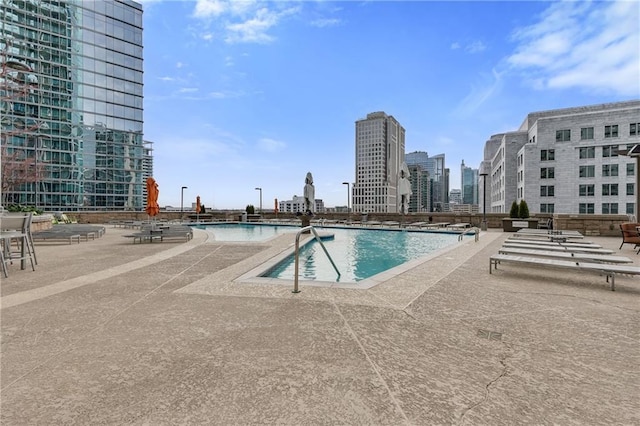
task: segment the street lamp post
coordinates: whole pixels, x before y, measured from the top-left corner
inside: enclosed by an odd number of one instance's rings
[[[262,188],[260,187],[256,187],[255,190],[259,190],[260,192],[260,214],[262,214]]]
[[[485,231],[487,230],[486,209],[486,179],[488,174],[485,172],[479,174],[483,179],[483,218],[481,226],[481,231]]]
[[[350,183],[348,182],[344,182],[341,184],[346,185],[347,185],[347,205],[348,219],[348,223],[352,222],[351,221],[351,216],[350,201],[351,197],[350,188]]]
[[[180,210],[181,214],[180,220],[182,221],[183,217],[183,204],[184,194],[184,190],[188,188],[187,186],[182,186],[181,189],[181,206]]]

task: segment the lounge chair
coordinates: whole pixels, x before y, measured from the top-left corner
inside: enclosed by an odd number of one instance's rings
[[[610,282],[611,287],[611,291],[615,291],[615,278],[616,274],[634,275],[640,275],[640,267],[627,265],[611,264],[552,259],[536,257],[501,254],[497,254],[490,257],[489,269],[490,275],[492,272],[492,267],[497,270],[497,265],[504,262],[536,267],[553,268],[574,270],[576,271],[597,273],[606,276],[607,282]]]
[[[553,228],[553,219],[551,218],[549,218],[545,220],[543,219],[541,219],[538,223],[537,229],[541,229],[552,230]]]
[[[631,244],[634,246],[634,250],[640,246],[640,234],[638,230],[640,223],[630,222],[632,223],[624,223],[620,224],[620,227],[622,235],[622,242],[619,248],[621,250],[624,244]],[[640,253],[640,248],[636,253],[636,254]]]
[[[596,247],[592,247],[570,246],[561,244],[553,245],[524,244],[516,242],[505,242],[502,247],[520,248],[524,249],[545,250],[561,252],[587,253],[598,254],[613,254],[613,250],[602,248]]]
[[[549,258],[553,258],[563,260],[573,260],[593,262],[604,263],[634,263],[630,258],[623,256],[600,254],[573,252],[562,251],[544,250],[529,249],[510,247],[503,247],[498,250],[500,254],[527,256]]]

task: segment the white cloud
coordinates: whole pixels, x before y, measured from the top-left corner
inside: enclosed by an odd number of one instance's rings
[[[192,17],[199,19],[204,28],[200,30],[199,37],[206,40],[223,39],[227,43],[257,43],[264,44],[272,42],[275,38],[268,32],[274,27],[285,17],[297,13],[302,7],[296,2],[253,0],[238,1],[234,0],[196,0]],[[292,3],[295,7],[289,7]]]
[[[316,19],[310,23],[312,26],[321,28],[340,25],[343,22],[339,19],[335,18],[324,18],[320,19]]]
[[[553,3],[541,16],[539,22],[516,31],[512,37],[519,43],[516,50],[507,60],[512,69],[522,72],[532,86],[541,89],[551,88],[558,89],[578,88],[594,93],[613,93],[624,96],[638,96],[640,92],[640,9],[637,2],[621,0],[613,2],[565,2]]]
[[[470,53],[478,53],[483,51],[486,49],[486,45],[481,41],[473,41],[465,47],[465,50]]]
[[[461,47],[460,43],[456,42],[452,43],[450,48],[453,50],[457,50],[457,49],[461,48]]]
[[[176,68],[178,68],[179,69],[184,67],[185,65],[181,62],[177,62],[176,64]]]
[[[226,1],[216,0],[197,0],[194,11],[194,16],[198,18],[208,18],[220,16],[223,13],[228,9],[228,4]]]
[[[491,97],[502,88],[503,81],[502,74],[493,68],[491,75],[485,75],[481,84],[476,86],[472,86],[470,93],[468,94],[458,106],[456,110],[456,114],[467,116],[475,112]]]
[[[286,147],[286,144],[283,142],[268,138],[261,138],[258,142],[258,148],[263,151],[271,152],[275,152],[280,151]]]

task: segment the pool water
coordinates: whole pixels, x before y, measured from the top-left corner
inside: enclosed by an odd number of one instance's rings
[[[265,241],[271,238],[287,233],[295,233],[300,230],[299,226],[276,225],[235,223],[236,224],[218,224],[202,226],[201,228],[206,230],[216,241],[233,242],[256,242]]]
[[[299,259],[299,280],[312,280],[332,282],[356,282],[361,281],[410,261],[418,259],[430,253],[457,243],[459,235],[446,233],[411,232],[404,230],[367,230],[317,227],[320,233],[333,233],[335,238],[322,241],[338,269],[339,277],[319,244],[315,241],[300,248]],[[288,280],[294,280],[295,261],[294,256],[290,255],[260,276]]]

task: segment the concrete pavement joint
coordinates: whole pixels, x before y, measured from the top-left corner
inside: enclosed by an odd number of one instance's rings
[[[398,400],[394,396],[386,380],[382,376],[377,365],[373,361],[369,355],[355,332],[347,320],[342,313],[338,305],[333,301],[333,305],[344,324],[347,330],[354,340],[362,352],[370,367],[384,386],[391,400],[397,409],[401,414],[405,422],[409,424],[409,420],[405,412],[400,405]]]
[[[179,246],[130,262],[126,264],[113,267],[86,275],[67,280],[60,281],[50,285],[21,292],[6,296],[0,297],[0,310],[58,294],[67,291],[130,272],[174,257],[188,251],[197,246],[204,243],[208,238],[208,234],[203,238],[196,239],[196,232],[193,239]]]

